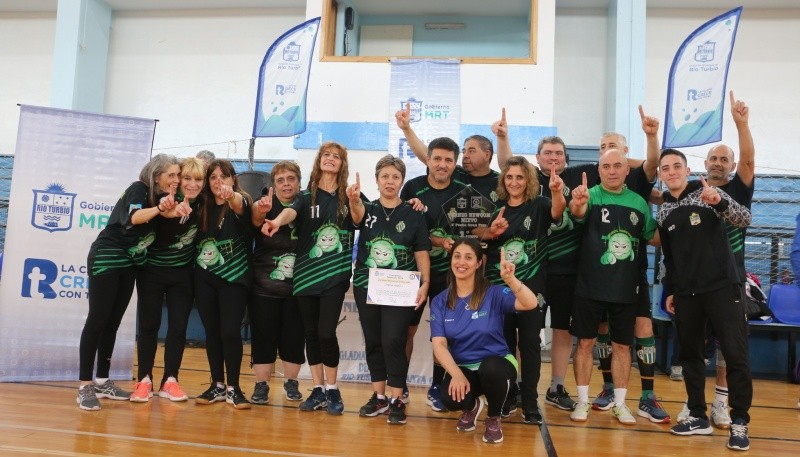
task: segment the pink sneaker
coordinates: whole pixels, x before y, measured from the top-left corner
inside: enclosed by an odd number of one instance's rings
[[[188,395],[184,392],[177,382],[167,381],[163,385],[158,395],[163,398],[167,398],[171,401],[185,401],[188,399]]]
[[[139,402],[144,403],[148,402],[153,395],[152,390],[152,383],[148,382],[137,382],[134,387],[134,392],[131,394],[130,399],[131,402]]]

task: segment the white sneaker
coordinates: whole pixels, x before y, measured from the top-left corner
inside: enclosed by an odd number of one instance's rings
[[[629,425],[636,424],[636,420],[631,411],[625,403],[619,405],[615,405],[612,409],[614,416],[618,419],[621,424]]]
[[[712,424],[718,428],[725,429],[730,428],[731,422],[727,406],[724,402],[720,402],[715,400],[712,403],[710,416]]]
[[[673,381],[683,381],[682,366],[676,365],[677,366],[672,366],[670,370],[669,379]]]
[[[682,408],[677,417],[677,422],[680,423],[685,421],[688,420],[691,415],[690,411],[688,407],[687,403],[684,403]]]
[[[570,414],[570,418],[572,421],[583,422],[587,420],[590,407],[589,402],[581,402],[579,401],[576,405],[574,410]]]

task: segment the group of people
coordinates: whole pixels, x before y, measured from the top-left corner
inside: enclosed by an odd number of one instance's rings
[[[336,327],[351,280],[365,342],[366,357],[374,392],[358,413],[369,418],[387,413],[388,424],[406,424],[407,376],[414,335],[429,302],[434,368],[426,403],[436,411],[462,411],[457,430],[472,431],[484,406],[488,407],[483,442],[502,443],[501,418],[515,413],[519,393],[524,424],[542,424],[537,394],[541,367],[541,333],[548,308],[553,331],[552,378],[544,402],[569,413],[572,420],[587,421],[590,409],[611,411],[623,425],[637,422],[626,402],[633,343],[643,386],[636,414],[658,424],[671,421],[654,394],[655,351],[647,276],[646,243],[664,246],[666,307],[675,314],[681,348],[679,360],[688,395],[687,412],[670,431],[680,435],[711,433],[704,397],[703,348],[706,338],[715,338],[726,363],[732,409],[728,448],[749,449],[747,428],[752,390],[741,296],[744,228],[750,223],[754,152],[746,104],[731,97],[731,110],[739,132],[741,160],[732,181],[733,151],[721,145],[709,152],[707,181],[690,181],[686,157],[678,150],[658,151],[658,120],[640,111],[647,147],[646,160],[629,159],[624,135],[609,132],[601,137],[599,164],[569,166],[564,141],[554,135],[541,139],[536,152],[537,168],[524,157],[511,155],[505,114],[494,124],[500,173],[489,168],[495,150],[490,139],[476,134],[464,140],[462,165],[457,165],[461,147],[450,138],[436,138],[425,145],[412,130],[409,109],[397,111],[396,120],[414,154],[428,166],[427,174],[405,182],[406,164],[390,154],[379,159],[374,170],[380,198],[370,202],[361,192],[360,174],[349,184],[347,149],[331,141],[320,146],[306,189],[300,191],[301,171],[295,162],[279,162],[272,170],[273,185],[255,199],[240,189],[231,163],[224,160],[177,159],[161,154],[155,156],[121,198],[89,254],[90,310],[81,339],[81,382],[77,402],[83,410],[101,409],[98,397],[147,402],[154,391],[152,368],[164,297],[169,314],[164,374],[157,394],[177,402],[188,398],[177,382],[191,300],[195,300],[205,329],[211,384],[195,401],[201,405],[224,400],[238,410],[269,402],[269,380],[279,353],[286,376],[284,387],[287,400],[301,401],[297,378],[301,364],[308,360],[314,388],[298,409],[340,415],[345,408],[336,382],[339,354]],[[139,293],[139,373],[134,392],[125,392],[107,378],[117,328],[136,283]],[[367,297],[370,268],[419,272],[419,287],[413,307],[372,304]],[[455,233],[445,203],[465,192],[477,192],[495,205],[487,224],[473,226],[467,236]],[[239,386],[242,345],[239,327],[247,311],[253,328],[252,361],[257,380],[249,401]],[[602,392],[590,403],[588,391],[596,345],[604,380]],[[575,402],[564,387],[574,336],[578,341],[573,364],[578,396]],[[658,173],[668,189],[663,194],[652,189]],[[647,201],[661,202],[654,219]]]

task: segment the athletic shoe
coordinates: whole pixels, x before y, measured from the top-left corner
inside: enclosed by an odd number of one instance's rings
[[[543,422],[543,418],[539,409],[536,405],[532,410],[523,412],[523,422],[526,424],[541,425]]]
[[[556,385],[556,392],[547,391],[545,398],[545,403],[556,407],[563,410],[574,410],[576,406],[576,402],[572,400],[569,394],[566,390],[563,385]]]
[[[231,405],[236,409],[251,409],[251,404],[246,398],[244,394],[238,386],[229,387],[226,391],[226,402]]]
[[[373,393],[370,399],[365,405],[361,407],[359,411],[359,415],[363,417],[374,417],[384,413],[389,409],[389,400],[385,397],[381,399],[377,397],[377,393]]]
[[[663,408],[652,393],[647,395],[647,399],[640,399],[637,414],[642,417],[648,418],[651,422],[658,423],[670,423],[671,419],[667,412]]]
[[[312,411],[324,408],[327,406],[327,397],[325,392],[322,387],[315,387],[312,391],[311,395],[304,401],[298,406],[301,411]]]
[[[501,417],[497,416],[492,417],[487,417],[485,420],[485,430],[484,434],[482,438],[483,442],[493,444],[501,443],[503,440],[503,435],[501,425]]]
[[[204,392],[195,398],[195,402],[198,404],[209,404],[217,402],[226,400],[226,390],[224,386],[219,386],[214,382],[212,382],[211,386]]]
[[[441,400],[441,392],[438,384],[430,387],[427,394],[426,404],[431,407],[432,410],[438,412],[444,412],[448,410],[443,404]]]
[[[402,395],[401,400],[404,404],[408,404],[410,401],[410,394],[409,390],[407,386],[404,386]]]
[[[96,390],[92,384],[88,384],[79,388],[76,400],[79,407],[81,409],[89,411],[101,410],[101,405],[97,397]]]
[[[387,423],[391,424],[400,425],[406,424],[407,416],[405,410],[407,405],[400,399],[393,399],[389,405],[389,412],[387,420]]]
[[[188,395],[185,392],[179,385],[177,382],[168,381],[163,384],[158,394],[160,396],[158,397],[167,398],[171,401],[177,402],[180,401],[185,401],[188,399]]]
[[[263,405],[268,404],[269,400],[269,393],[270,387],[266,381],[255,382],[253,393],[251,397],[251,402],[255,404]]]
[[[284,382],[285,395],[288,400],[295,401],[301,401],[303,397],[299,390],[299,382],[294,379],[289,379]]]
[[[137,382],[134,387],[134,391],[130,394],[129,399],[132,402],[137,402],[144,403],[148,402],[153,395],[152,390],[152,382]]]
[[[636,424],[636,420],[631,411],[625,403],[618,405],[614,405],[612,408],[612,412],[615,417],[619,420],[619,422],[625,425],[631,425]]]
[[[570,414],[570,420],[580,422],[584,422],[588,419],[588,415],[590,408],[588,402],[577,402],[574,410]]]
[[[129,400],[131,393],[116,386],[112,380],[108,380],[103,384],[93,383],[94,390],[97,398],[107,398],[113,400]]]
[[[688,403],[684,403],[683,406],[676,419],[678,423],[683,422],[688,419],[691,415],[691,413],[688,407]]]
[[[328,414],[335,415],[340,415],[343,413],[344,407],[340,391],[337,389],[329,389],[326,391],[327,403],[327,410]]]
[[[709,435],[713,433],[713,430],[708,420],[691,416],[689,418],[672,427],[670,430],[671,433],[677,435]]]
[[[484,406],[483,398],[479,397],[475,401],[474,407],[470,410],[463,411],[458,421],[457,426],[457,431],[471,431],[475,430],[477,418],[480,414]]]
[[[677,366],[672,366],[670,369],[669,379],[673,381],[683,381],[683,379],[682,366],[676,365]]]
[[[600,394],[596,397],[592,403],[592,409],[605,411],[611,409],[614,405],[614,388],[613,384],[604,384],[603,388]]]
[[[730,425],[730,436],[727,445],[728,448],[734,450],[745,451],[749,449],[750,445],[748,434],[748,426],[744,419],[738,418]]]
[[[731,418],[730,418],[727,406],[724,402],[720,402],[715,400],[712,403],[710,417],[712,424],[718,428],[725,429],[730,428],[731,424]]]
[[[501,409],[501,416],[504,418],[508,418],[517,411],[516,397],[516,393],[513,386],[509,391]]]

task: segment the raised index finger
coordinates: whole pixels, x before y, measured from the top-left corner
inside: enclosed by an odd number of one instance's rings
[[[735,103],[735,99],[734,94],[732,90],[730,90],[729,93],[731,105],[733,105]]]
[[[271,185],[268,189],[268,192],[267,197],[269,202],[272,202],[273,196],[273,188]]]
[[[503,218],[504,212],[506,208],[507,207],[503,206],[498,213],[498,214],[496,218],[497,219]]]
[[[707,182],[704,177],[704,176],[701,175],[700,178],[702,184],[704,188],[708,188],[709,186]]]
[[[500,251],[500,259],[501,263],[505,263],[506,261],[504,247],[501,246]]]
[[[582,184],[584,187],[588,187],[588,184],[586,172],[583,172],[582,175]]]
[[[405,111],[406,115],[410,116],[410,102],[407,102],[406,105]]]
[[[356,172],[356,184],[360,189],[360,176],[359,172]]]
[[[643,108],[641,104],[638,107],[640,116],[642,120],[644,120],[646,116],[643,110]]]
[[[506,111],[505,107],[502,108],[501,120],[504,124],[506,121]]]

